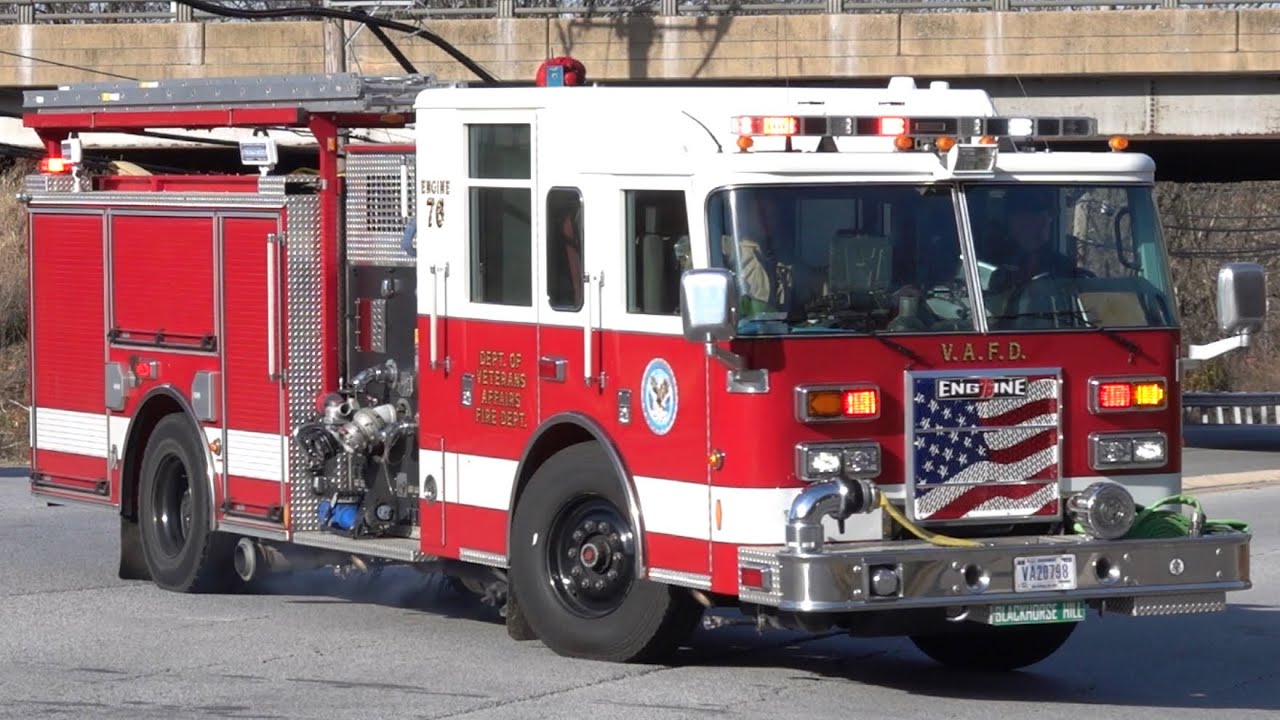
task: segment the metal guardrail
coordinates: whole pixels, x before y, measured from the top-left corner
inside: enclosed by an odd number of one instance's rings
[[[1187,392],[1181,397],[1185,424],[1254,424],[1275,425],[1280,424],[1280,393],[1221,393]]]
[[[720,2],[689,0],[623,0],[601,5],[588,0],[386,0],[326,0],[323,6],[347,9],[360,9],[380,16],[413,19],[441,18],[588,17],[642,15],[681,16],[789,14],[837,14],[993,12],[1093,9],[1227,9],[1280,7],[1276,0],[989,0],[775,0],[771,2]],[[123,22],[183,22],[227,20],[175,2],[139,2],[128,0],[98,0],[94,3],[74,0],[0,0],[0,23],[35,24],[39,23],[72,24]],[[281,3],[261,2],[262,7],[280,8]]]

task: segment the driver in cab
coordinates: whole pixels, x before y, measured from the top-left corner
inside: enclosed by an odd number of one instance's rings
[[[1011,279],[1015,285],[1020,285],[1042,276],[1070,276],[1075,266],[1075,260],[1062,253],[1053,240],[1055,213],[1054,190],[1035,188],[1014,188],[1005,195],[1005,204],[1008,220],[1008,233],[1005,250],[1010,253],[1009,264],[1013,270]]]

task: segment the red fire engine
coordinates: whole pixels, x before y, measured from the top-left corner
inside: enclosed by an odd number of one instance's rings
[[[1099,131],[1089,118],[999,116],[986,93],[897,78],[883,89],[559,86],[553,71],[545,87],[471,87],[418,76],[375,78],[346,75],[90,84],[27,92],[25,123],[41,135],[49,155],[29,181],[32,492],[56,501],[78,500],[116,509],[121,519],[120,573],[176,591],[215,591],[269,568],[398,562],[440,569],[502,608],[512,637],[539,640],[560,654],[615,660],[653,659],[682,642],[709,606],[731,606],[759,625],[905,635],[943,664],[1013,668],[1054,652],[1090,609],[1135,616],[1222,610],[1226,592],[1250,588],[1248,528],[1181,514],[1180,376],[1189,363],[1246,344],[1263,319],[1265,280],[1259,265],[1231,264],[1219,275],[1221,342],[1184,349],[1153,193],[1154,163],[1139,153],[1062,151]],[[90,164],[82,148],[92,134],[162,128],[239,130],[242,172],[122,175]],[[361,140],[385,127],[412,133],[406,145]],[[304,152],[277,144],[281,130],[314,138]]]

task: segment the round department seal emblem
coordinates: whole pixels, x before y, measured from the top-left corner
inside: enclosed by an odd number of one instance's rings
[[[650,361],[646,367],[642,379],[641,395],[643,414],[648,426],[655,434],[664,435],[670,430],[676,419],[678,408],[678,392],[676,379],[670,366],[665,360],[658,358]]]

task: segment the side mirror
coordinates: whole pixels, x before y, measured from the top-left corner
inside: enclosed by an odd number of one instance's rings
[[[1220,269],[1218,277],[1217,300],[1217,313],[1220,329],[1228,335],[1251,334],[1261,329],[1265,318],[1267,301],[1265,272],[1263,267],[1256,263],[1228,263]]]
[[[736,333],[738,296],[736,283],[732,272],[726,269],[710,268],[686,270],[681,277],[681,306],[684,337],[689,341],[702,343],[732,340]]]

